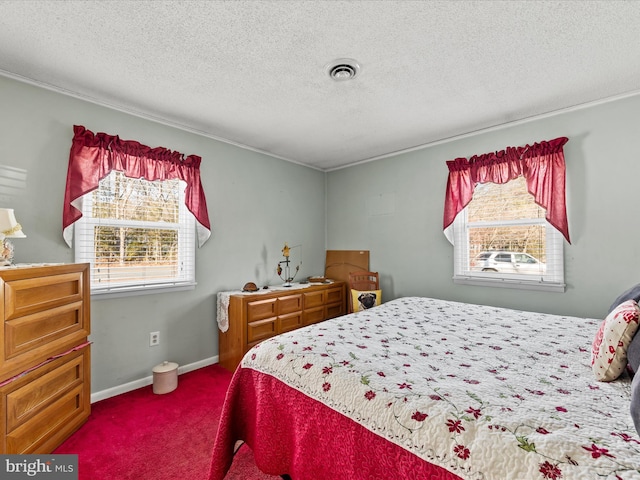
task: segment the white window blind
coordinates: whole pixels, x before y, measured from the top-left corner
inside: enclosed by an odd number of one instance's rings
[[[195,220],[184,204],[185,183],[179,180],[150,181],[126,177],[122,172],[113,171],[101,181],[98,189],[84,196],[82,202],[83,217],[75,224],[75,257],[77,262],[86,262],[91,264],[91,284],[92,294],[140,292],[151,293],[159,289],[192,287],[195,283]]]
[[[564,291],[563,236],[545,220],[545,210],[535,203],[532,195],[528,193],[524,177],[520,177],[505,184],[486,183],[477,185],[471,202],[454,220],[454,282],[467,284]]]

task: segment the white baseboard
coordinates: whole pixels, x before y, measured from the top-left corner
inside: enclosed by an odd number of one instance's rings
[[[97,392],[91,394],[91,403],[93,403],[140,388],[153,384],[153,374],[144,378],[114,387]],[[178,367],[178,375],[211,365],[218,363],[219,359],[218,355],[200,361]]]

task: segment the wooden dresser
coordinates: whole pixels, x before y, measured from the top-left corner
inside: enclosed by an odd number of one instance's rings
[[[90,412],[90,348],[86,340],[90,332],[90,284],[88,264],[62,264],[45,266],[29,266],[13,268],[0,268],[0,306],[3,325],[0,331],[0,448],[0,454],[50,453],[87,420]]]
[[[302,288],[294,286],[290,289],[273,291],[267,293],[239,294],[229,296],[228,317],[229,328],[226,332],[219,331],[219,365],[233,372],[244,355],[252,346],[272,336],[339,316],[346,313],[346,285],[343,281],[328,284],[315,284]]]

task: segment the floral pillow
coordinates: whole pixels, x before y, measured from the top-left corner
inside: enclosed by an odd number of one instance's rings
[[[376,290],[364,291],[351,289],[353,311],[356,312],[371,308],[377,306],[381,304],[381,299],[382,295],[381,290]]]
[[[627,348],[639,326],[640,308],[635,300],[627,300],[610,312],[602,323],[596,335],[592,345],[591,363],[593,372],[597,380],[604,381],[611,381],[616,379],[625,369],[627,362]]]

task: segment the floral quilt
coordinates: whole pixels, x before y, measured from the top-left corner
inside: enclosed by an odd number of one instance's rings
[[[590,367],[591,344],[601,320],[527,312],[407,296],[376,307],[267,339],[247,353],[240,366],[274,376],[297,390],[361,424],[370,431],[430,462],[465,479],[640,479],[640,441],[630,415],[630,381],[626,377],[610,383],[596,382]]]

